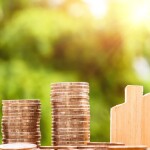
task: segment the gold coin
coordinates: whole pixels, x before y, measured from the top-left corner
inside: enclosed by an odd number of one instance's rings
[[[125,145],[123,143],[119,143],[107,142],[90,142],[86,144],[88,145],[92,145],[105,146],[120,146]]]

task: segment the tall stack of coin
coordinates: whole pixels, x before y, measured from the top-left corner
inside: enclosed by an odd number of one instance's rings
[[[2,117],[2,142],[5,144],[9,143],[22,142],[27,142],[39,145],[40,143],[41,136],[40,129],[40,118],[41,114],[40,105],[40,100],[3,100],[2,103],[3,104],[2,109],[3,116]]]
[[[51,95],[52,115],[52,144],[56,146],[63,145],[82,145],[87,144],[90,140],[90,116],[89,95],[89,84],[85,82],[61,82],[59,83],[55,83],[51,84]]]

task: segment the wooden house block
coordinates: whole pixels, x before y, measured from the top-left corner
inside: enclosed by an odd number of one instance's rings
[[[143,87],[141,86],[134,86],[130,85],[126,87],[125,92],[125,102],[112,108],[111,109],[111,123],[110,138],[111,142],[119,142],[124,143],[128,145],[146,145],[150,146],[150,112],[149,114],[150,106],[150,94],[144,95],[143,97]]]

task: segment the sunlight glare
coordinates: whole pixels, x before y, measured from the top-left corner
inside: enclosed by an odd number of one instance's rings
[[[139,4],[136,6],[134,8],[132,12],[133,12],[132,15],[132,19],[135,23],[139,23],[143,22],[148,21],[150,20],[150,7],[148,3],[142,3],[144,4]]]
[[[93,15],[94,16],[100,18],[105,16],[107,12],[107,8],[108,4],[107,5],[107,0],[84,0],[84,1],[88,6],[90,10]]]

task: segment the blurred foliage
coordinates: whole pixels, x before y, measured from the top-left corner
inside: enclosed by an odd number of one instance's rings
[[[110,7],[108,14],[105,18],[99,20],[92,17],[86,5],[81,0],[75,1],[67,0],[57,7],[53,5],[53,1],[41,0],[38,1],[34,0],[0,0],[0,99],[14,99],[37,98],[41,99],[42,105],[41,132],[42,130],[42,145],[49,145],[51,141],[50,134],[51,136],[51,113],[49,96],[50,92],[50,83],[54,82],[69,81],[86,81],[90,83],[91,124],[91,141],[109,141],[109,112],[111,107],[119,103],[123,102],[124,87],[128,84],[142,84],[146,86],[146,91],[150,90],[149,84],[149,80],[144,80],[139,77],[134,67],[134,60],[138,57],[145,57],[149,64],[150,53],[148,50],[150,46],[149,41],[150,30],[146,26],[143,31],[143,27],[133,28],[127,28],[128,23],[121,19],[121,15],[113,11],[117,6]],[[68,8],[76,2],[85,11],[82,11],[82,15],[76,15],[68,13]]]

